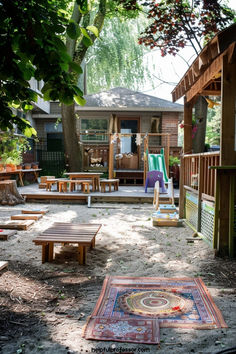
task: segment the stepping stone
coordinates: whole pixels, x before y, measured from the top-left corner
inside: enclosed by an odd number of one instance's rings
[[[1,270],[8,266],[8,262],[6,261],[0,261],[0,270]]]
[[[34,220],[20,220],[16,221],[10,220],[0,224],[0,229],[8,229],[23,230],[27,230],[33,223],[34,225]]]
[[[17,215],[13,215],[11,216],[11,220],[39,220],[42,216],[42,214],[19,214]]]
[[[0,240],[8,240],[8,237],[12,236],[17,232],[16,230],[0,229]]]
[[[36,210],[36,209],[34,210],[21,210],[22,214],[40,214],[44,215],[44,214],[48,213],[49,210],[47,209],[40,209]]]

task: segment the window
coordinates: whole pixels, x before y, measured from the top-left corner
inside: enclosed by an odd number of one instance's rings
[[[102,119],[104,118],[99,119],[95,118],[82,118],[81,121],[81,141],[86,142],[107,142],[108,140],[107,132],[108,128],[108,119]]]

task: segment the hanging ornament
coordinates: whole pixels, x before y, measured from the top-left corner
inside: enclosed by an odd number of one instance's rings
[[[136,135],[136,140],[135,141],[137,146],[140,146],[142,144],[142,140],[141,135],[142,134],[138,133]]]
[[[117,138],[117,134],[116,133],[112,135],[111,140],[111,144],[114,144],[116,142]]]

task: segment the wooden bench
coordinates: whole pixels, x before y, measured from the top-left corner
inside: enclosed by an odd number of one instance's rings
[[[33,241],[36,245],[42,245],[42,263],[49,262],[53,261],[54,249],[54,243],[69,244],[78,244],[78,252],[79,250],[78,260],[80,265],[86,265],[86,257],[87,247],[94,248],[95,246],[95,238],[102,225],[100,224],[83,224],[61,223],[54,223],[53,226],[44,231],[42,234],[37,236]]]
[[[111,192],[111,189],[112,185],[114,187],[114,191],[118,191],[119,183],[119,179],[102,179],[104,180],[100,180],[101,192],[105,193],[106,191],[106,186],[110,187],[109,188],[109,192]]]

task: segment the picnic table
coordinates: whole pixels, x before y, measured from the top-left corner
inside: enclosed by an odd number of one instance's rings
[[[69,172],[71,173],[66,173],[64,174],[68,175],[71,180],[76,179],[81,179],[79,180],[85,179],[85,180],[87,179],[92,181],[92,191],[99,191],[100,181],[100,176],[104,173],[82,172]]]
[[[62,223],[58,222],[53,224],[53,226],[47,229],[41,234],[36,237],[33,241],[36,245],[42,245],[42,263],[49,262],[53,261],[54,251],[54,243],[69,244],[77,244],[79,253],[78,256],[78,260],[80,265],[86,265],[86,259],[87,247],[94,248],[95,246],[95,238],[100,229],[102,225],[100,224],[84,224]]]

